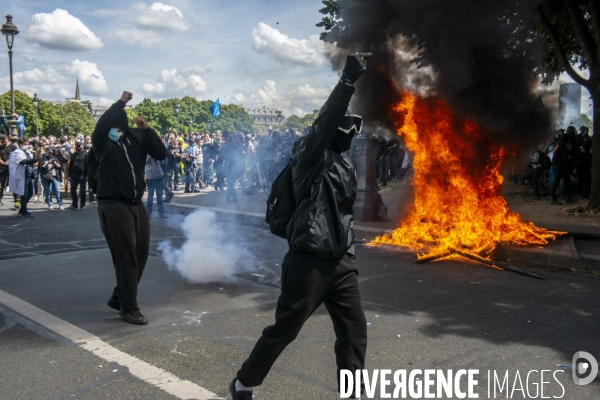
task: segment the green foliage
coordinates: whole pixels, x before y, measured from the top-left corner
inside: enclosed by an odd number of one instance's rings
[[[286,122],[284,125],[286,129],[291,130],[301,130],[303,126],[302,123],[302,118],[296,115],[291,115],[291,116],[287,118]]]
[[[563,0],[544,0],[541,6],[557,34],[558,41],[571,65],[576,66],[582,71],[587,69],[589,65],[575,31],[569,14],[566,8]],[[536,31],[545,41],[547,49],[544,64],[546,71],[555,74],[559,74],[565,71],[559,60],[556,49],[551,40],[549,33],[545,30],[541,24],[538,24]],[[598,33],[594,28],[590,4],[588,1],[579,1],[579,7],[582,16],[589,31],[598,44]]]
[[[184,132],[189,132],[189,121],[192,120],[192,130],[195,132],[213,132],[217,130],[226,131],[254,131],[255,127],[251,118],[243,108],[232,104],[225,104],[221,105],[221,114],[215,119],[209,110],[214,101],[210,100],[204,100],[200,101],[192,97],[187,96],[181,99],[168,99],[156,102],[147,98],[134,107],[134,116],[143,116],[148,122],[150,126],[158,132],[165,133],[171,128],[177,128],[177,116],[175,112],[175,104],[179,103],[181,107],[179,118],[179,131]]]
[[[319,10],[320,13],[325,15],[320,22],[315,25],[325,29],[325,31],[320,34],[320,39],[324,41],[327,35],[338,23],[340,21],[339,16],[339,3],[335,0],[323,0],[322,3],[326,6]]]
[[[75,135],[79,133],[86,135],[91,135],[95,126],[95,121],[87,108],[76,102],[70,102],[63,105],[57,105],[55,106],[62,121],[63,126],[71,126],[70,135]]]
[[[35,132],[35,109],[32,102],[32,98],[23,92],[19,91],[14,91],[15,106],[15,110],[19,115],[23,115],[29,124],[26,130],[26,135],[29,136],[31,132]],[[8,91],[1,95],[0,96],[0,108],[4,109],[6,114],[10,114],[10,91]]]
[[[38,105],[38,113],[39,133],[42,135],[60,135],[62,131],[63,121],[63,117],[60,115],[56,106],[49,102],[41,100]],[[27,137],[36,135],[36,121],[35,108],[32,102],[32,98],[20,91],[15,91],[15,110],[18,114],[23,115],[29,124],[26,130],[25,134]],[[10,91],[0,95],[0,108],[4,108],[7,114],[10,110]]]
[[[311,127],[315,120],[318,115],[318,112],[313,114],[307,114],[301,118],[297,115],[293,115],[287,118],[286,123],[282,125],[282,129],[289,130],[299,131],[303,131],[306,129]]]

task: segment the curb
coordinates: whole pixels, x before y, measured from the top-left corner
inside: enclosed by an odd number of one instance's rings
[[[565,271],[600,272],[600,255],[595,255],[583,253],[579,253],[580,262],[576,260],[573,252],[564,251],[528,246],[498,246],[492,254],[492,259],[499,261],[511,262],[539,267],[550,267]],[[164,208],[167,213],[186,215],[198,210],[206,210],[214,212],[217,216],[217,220],[228,223],[239,223],[243,225],[266,229],[267,227],[264,214],[212,207],[200,206],[178,203],[165,203]],[[377,228],[356,224],[354,228],[357,238],[370,241],[381,235],[391,231],[381,228]]]

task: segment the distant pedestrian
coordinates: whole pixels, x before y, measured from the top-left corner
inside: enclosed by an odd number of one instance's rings
[[[27,210],[28,203],[33,194],[34,189],[33,184],[33,164],[37,161],[28,150],[29,143],[26,138],[18,139],[18,148],[10,153],[8,162],[9,166],[9,185],[12,192],[20,195],[20,206],[17,213],[24,218],[33,218],[33,215]]]
[[[69,167],[68,169],[70,174],[69,178],[71,185],[71,193],[72,203],[69,209],[84,209],[86,204],[86,187],[85,164],[85,160],[87,153],[81,141],[75,141],[75,150],[69,161]],[[79,195],[78,197],[77,190],[79,188]]]
[[[47,203],[49,210],[53,210],[52,193],[54,193],[60,210],[64,210],[61,194],[60,193],[59,172],[61,165],[57,158],[53,155],[54,151],[52,147],[47,147],[45,150],[45,154],[41,155],[39,162],[39,171],[44,189],[46,203]]]
[[[163,191],[164,187],[163,182],[163,171],[160,162],[148,155],[146,159],[145,172],[146,182],[148,189],[148,193],[146,207],[148,211],[149,218],[152,218],[154,195],[156,192],[156,197],[158,213],[158,217],[164,219],[169,218],[164,214],[163,203]]]
[[[13,113],[12,118],[13,116],[13,123],[17,126],[18,134],[18,138],[21,139],[23,138],[25,133],[26,127],[25,122],[25,118],[17,113]]]

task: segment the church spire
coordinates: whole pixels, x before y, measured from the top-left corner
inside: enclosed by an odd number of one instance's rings
[[[77,77],[76,89],[75,93],[75,97],[73,97],[77,100],[81,100],[80,91],[79,86],[78,79]]]

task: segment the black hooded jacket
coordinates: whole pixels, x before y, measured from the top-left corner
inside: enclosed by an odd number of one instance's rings
[[[103,161],[97,184],[97,197],[99,202],[115,201],[120,202],[136,203],[141,201],[145,188],[144,173],[147,154],[159,161],[164,160],[166,156],[166,149],[156,132],[150,128],[146,129],[129,128],[126,114],[124,110],[126,104],[119,99],[99,119],[92,135],[92,144],[94,151],[98,158],[102,155],[105,147],[110,140],[108,136],[110,129],[114,126],[119,126],[124,133],[118,141],[111,143],[111,148]],[[141,138],[142,145],[134,136],[134,131],[136,136]]]
[[[353,229],[353,206],[356,196],[357,187],[354,168],[349,158],[336,148],[338,127],[345,114],[354,91],[354,87],[339,83],[334,89],[314,123],[308,135],[297,140],[293,148],[291,162],[294,198],[297,206],[293,217],[287,228],[287,237],[290,248],[294,251],[308,251],[323,259],[339,260],[347,253],[353,257],[354,234]],[[328,163],[323,169],[323,162]]]

